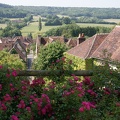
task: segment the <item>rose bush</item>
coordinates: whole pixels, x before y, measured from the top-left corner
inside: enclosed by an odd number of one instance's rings
[[[0,69],[0,119],[3,120],[102,120],[120,120],[120,101],[119,78],[119,74],[115,71],[111,69],[104,67],[97,69],[94,72],[95,75],[91,78],[87,76],[82,79],[72,74],[71,76],[65,77],[63,72],[63,75],[59,77],[57,76],[52,77],[47,81],[41,77],[35,79],[31,82],[26,78],[17,76],[17,71],[13,69],[9,70],[5,68],[1,64]],[[69,64],[73,61],[67,61],[63,58],[56,61],[50,69],[55,70],[53,69],[65,70],[70,69]]]

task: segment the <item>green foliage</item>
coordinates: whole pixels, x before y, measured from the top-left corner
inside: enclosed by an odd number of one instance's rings
[[[86,59],[85,62],[86,68],[84,69],[89,70],[93,70],[94,62],[93,64],[93,59],[92,58],[90,59]]]
[[[82,17],[80,16],[94,17],[102,19],[109,19],[113,18],[116,19],[114,18],[119,19],[120,17],[120,8],[90,8],[86,7],[88,8],[84,7],[56,7],[38,6],[39,7],[33,6],[15,6],[15,8],[19,8],[20,9],[29,11],[31,14],[40,15],[43,17],[45,17],[49,15],[64,15],[64,16],[66,15],[72,17]]]
[[[68,17],[63,17],[62,19],[62,23],[65,24],[71,24],[71,19]]]
[[[74,19],[73,17],[73,20],[77,23],[94,23],[97,24],[95,23],[106,24],[117,24],[114,22],[109,22],[105,21],[102,19],[96,18],[98,17],[92,17],[82,16],[80,17],[77,19],[78,18]]]
[[[0,51],[0,65],[3,65],[8,67],[9,68],[21,69],[25,69],[25,65],[19,57],[4,51]]]
[[[61,19],[57,16],[55,15],[54,17],[53,15],[51,16],[49,15],[48,17],[47,15],[47,19],[45,23],[45,26],[49,26],[62,25]]]
[[[64,73],[63,67],[66,70],[71,69],[70,65],[71,63],[71,59],[70,61],[64,57],[59,59],[50,66],[49,70],[61,70],[63,71],[61,76],[53,75],[54,79],[50,79],[45,81],[42,77],[35,79],[30,82],[27,78],[21,78],[17,76],[17,71],[13,69],[11,70],[7,69],[3,66],[0,66],[0,116],[2,120],[16,119],[17,120],[28,120],[32,119],[39,120],[119,120],[120,116],[120,81],[119,83],[120,76],[117,70],[116,71],[109,67],[107,63],[105,66],[98,66],[94,68],[94,76],[90,78],[91,77],[86,77],[82,80],[73,74],[67,77],[64,77],[64,81],[63,79]],[[61,78],[57,82],[58,77]]]
[[[85,70],[86,66],[85,65],[85,60],[81,59],[80,58],[69,54],[65,52],[64,55],[66,58],[67,59],[72,61],[71,67],[75,70]]]
[[[39,32],[42,28],[42,22],[40,17],[39,19],[39,24],[38,28],[39,26]]]
[[[9,25],[3,29],[2,32],[1,36],[4,37],[12,37],[13,35],[17,36],[21,36],[21,31],[17,28],[14,27],[10,25]]]
[[[27,12],[23,10],[19,10],[15,8],[14,7],[9,5],[3,4],[0,3],[0,16],[4,18],[24,18],[27,14]]]
[[[84,33],[85,35],[90,37],[91,36],[95,35],[97,33],[102,33],[100,32],[104,33],[108,32],[107,33],[111,31],[111,29],[106,27],[80,27],[76,24],[68,24],[70,25],[66,25],[59,27],[48,30],[45,34],[45,36],[62,36],[63,35],[69,38],[70,37],[79,37],[77,36],[81,33]]]
[[[39,52],[38,58],[35,60],[34,64],[34,68],[38,70],[42,69],[45,70],[43,69],[48,69],[51,65],[53,63],[58,59],[62,57],[64,52],[68,49],[65,44],[58,42],[60,41],[56,41],[54,42],[53,42],[47,45],[48,46],[42,46],[44,47],[39,46],[41,47]]]
[[[31,31],[30,33],[28,33],[27,37],[31,39],[33,38]]]

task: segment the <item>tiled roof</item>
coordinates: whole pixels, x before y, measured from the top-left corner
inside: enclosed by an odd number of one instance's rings
[[[66,44],[71,47],[75,47],[77,44],[77,40],[71,39],[70,38]]]
[[[106,57],[103,55],[104,50],[105,51],[109,54],[111,54],[110,58],[113,60],[119,60],[120,62],[120,26],[116,26],[109,34],[101,44],[91,56],[93,58],[97,58],[102,59]]]
[[[73,48],[67,51],[67,53],[71,54],[75,56],[77,56],[83,59],[89,58],[92,54],[104,40],[107,36],[109,34],[97,34],[87,39],[83,42],[77,46],[76,46]]]

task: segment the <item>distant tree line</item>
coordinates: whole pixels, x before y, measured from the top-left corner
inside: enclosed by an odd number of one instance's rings
[[[75,24],[70,24],[68,25],[67,25],[51,29],[44,34],[44,36],[64,36],[69,38],[72,37],[78,37],[79,33],[84,33],[85,35],[90,37],[96,34],[97,33],[109,33],[112,29],[113,28],[103,27],[81,27]]]
[[[107,22],[102,19],[101,19],[94,17],[86,17],[84,16],[76,18],[77,17],[59,17],[56,15],[49,15],[45,17],[47,18],[45,19],[44,17],[43,21],[45,22],[45,26],[52,26],[56,25],[54,26],[59,25],[65,24],[78,23],[89,23],[104,24],[117,24],[114,22]]]
[[[0,17],[5,18],[22,18],[26,17],[27,13],[28,15],[27,11],[23,10],[19,10],[15,8],[14,7],[9,5],[3,4],[0,3]]]
[[[20,9],[24,10],[29,11],[29,13],[36,15],[41,15],[42,17],[46,17],[48,15],[66,15],[72,17],[80,17],[84,16],[91,17],[95,17],[101,19],[111,19],[109,18],[119,19],[120,17],[120,8],[97,8],[81,7],[53,7],[37,6],[15,6],[13,7],[18,9],[22,10]]]
[[[84,16],[80,17],[77,17],[79,18],[73,17],[70,19],[76,22],[74,23],[90,23],[103,24],[117,24],[114,22],[107,22],[102,19],[95,17],[91,17]]]
[[[47,16],[45,22],[46,20],[45,25],[46,26],[51,26],[58,25],[67,24],[71,24],[72,22],[70,18],[68,17],[63,17],[61,18],[56,15],[51,16],[53,15],[49,15]]]

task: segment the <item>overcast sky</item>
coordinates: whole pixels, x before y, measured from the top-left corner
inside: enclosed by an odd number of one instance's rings
[[[93,7],[108,8],[112,7],[116,8],[120,8],[120,0],[0,0],[0,4],[1,3],[12,5],[17,5],[32,6],[49,6],[64,7]]]

